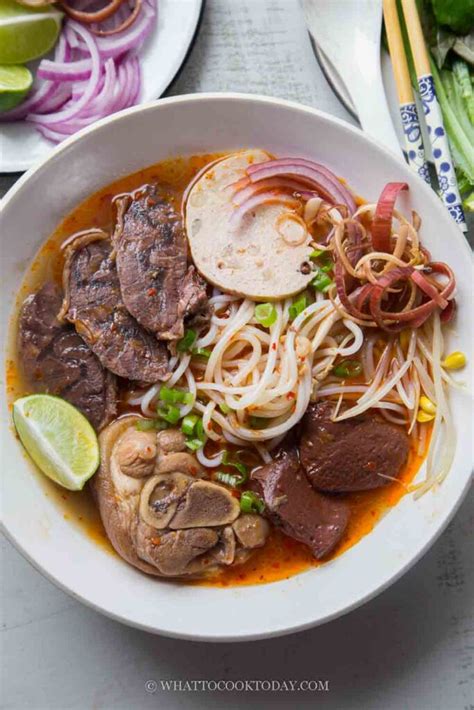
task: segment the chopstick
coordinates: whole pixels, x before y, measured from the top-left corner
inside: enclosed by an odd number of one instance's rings
[[[402,35],[397,8],[397,0],[383,0],[383,11],[389,50],[392,61],[392,66],[398,97],[402,125],[404,136],[407,160],[411,168],[426,182],[430,184],[429,168],[426,159],[418,114],[407,61],[405,54]]]
[[[423,104],[425,121],[427,125],[439,187],[443,201],[452,218],[463,231],[467,231],[462,204],[451,154],[435,89],[434,82],[430,67],[429,58],[416,5],[414,0],[401,0],[411,50],[415,66],[421,100]]]

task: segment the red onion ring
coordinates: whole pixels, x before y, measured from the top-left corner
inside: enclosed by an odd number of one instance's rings
[[[288,191],[306,197],[307,191],[302,189],[302,185],[296,181],[288,180],[281,178],[270,178],[267,180],[263,180],[257,183],[252,183],[236,191],[232,198],[232,202],[238,206],[244,204],[247,199],[260,192],[268,190],[275,190]],[[315,192],[309,192],[311,197],[315,196]]]
[[[268,178],[285,176],[303,181],[313,187],[328,201],[334,204],[339,202],[347,206],[351,214],[356,210],[355,202],[351,194],[331,171],[315,162],[298,158],[284,158],[264,162],[252,165],[246,171],[252,182],[257,182]]]
[[[289,207],[297,208],[300,204],[298,200],[287,195],[274,191],[264,191],[266,192],[259,193],[249,198],[233,212],[229,220],[229,226],[235,228],[239,225],[244,216],[254,209],[262,205],[275,204],[283,204]]]

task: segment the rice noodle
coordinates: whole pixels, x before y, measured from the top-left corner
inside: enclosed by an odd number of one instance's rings
[[[344,421],[373,409],[388,422],[405,427],[414,440],[419,454],[425,453],[429,425],[417,421],[420,397],[423,393],[436,407],[426,480],[412,488],[418,496],[443,480],[453,460],[455,443],[454,428],[444,389],[449,385],[461,387],[440,365],[444,347],[438,310],[434,312],[420,327],[405,327],[403,343],[399,332],[383,333],[371,330],[378,325],[347,313],[333,287],[328,293],[316,292],[314,300],[290,323],[290,309],[293,299],[272,303],[276,314],[275,323],[264,329],[255,318],[255,302],[215,290],[208,302],[213,310],[208,330],[199,334],[194,347],[210,349],[209,359],[195,358],[189,353],[178,353],[170,359],[171,376],[166,385],[184,387],[193,395],[192,403],[179,406],[181,415],[194,411],[202,415],[203,426],[209,440],[222,445],[253,446],[264,463],[271,461],[274,452],[290,429],[300,421],[311,399],[329,398],[337,401],[333,421]],[[335,249],[347,272],[370,283],[383,272],[407,265],[407,254],[418,254],[419,240],[416,228],[395,209],[391,254],[372,251],[351,263],[344,236],[347,223],[363,215],[374,215],[376,204],[362,205],[350,219],[333,210],[325,218],[331,231],[331,240],[321,240],[323,250],[329,254]],[[145,416],[155,416],[160,385],[154,385],[144,392],[133,393],[128,402],[139,406]],[[361,377],[354,381],[341,379],[332,371],[338,359],[354,357],[361,363]],[[202,466],[214,468],[222,464],[223,450],[209,458],[201,448],[195,453]],[[416,288],[408,282],[404,310],[412,309],[416,294]],[[356,299],[363,290],[363,286],[354,293]],[[361,227],[363,238],[368,238],[365,228]],[[413,257],[413,269],[420,263]],[[387,287],[389,297],[396,290]]]

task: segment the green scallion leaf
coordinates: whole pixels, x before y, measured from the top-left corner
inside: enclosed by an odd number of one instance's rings
[[[181,424],[181,428],[183,432],[186,436],[193,436],[194,434],[196,425],[199,419],[198,415],[192,414],[187,414],[183,419]]]
[[[244,491],[241,496],[240,501],[240,508],[243,513],[256,513],[260,514],[265,510],[265,505],[262,499],[258,495],[251,491]]]
[[[193,395],[189,392],[184,391],[164,386],[162,386],[160,390],[159,395],[160,400],[168,404],[179,404],[177,403],[191,404],[194,399]]]
[[[317,290],[324,293],[332,286],[333,282],[330,276],[321,270],[320,269],[315,277],[311,282],[311,285]]]
[[[204,348],[194,348],[192,351],[193,356],[200,357],[207,359],[209,359],[212,353],[211,350]]]
[[[203,447],[204,443],[202,440],[195,438],[193,439],[187,439],[185,443],[186,447],[190,449],[191,451],[195,451]]]
[[[199,418],[196,424],[195,431],[195,436],[204,443],[206,441],[207,437],[206,432],[205,434],[202,418]]]
[[[332,371],[335,376],[342,378],[353,378],[359,376],[362,372],[362,366],[360,362],[356,360],[343,360],[334,367]]]
[[[308,305],[307,301],[307,297],[304,293],[300,298],[295,301],[289,308],[289,317],[292,322]]]
[[[224,414],[228,414],[232,411],[233,411],[231,407],[229,407],[225,402],[220,404],[219,403],[219,408],[222,412]]]
[[[227,472],[218,471],[215,475],[215,480],[220,482],[233,488],[237,488],[241,484],[241,480],[239,476],[235,474],[225,473]]]
[[[311,252],[309,256],[310,259],[318,259],[321,255],[325,253],[325,251],[324,250],[316,249]]]
[[[229,457],[228,451],[225,451],[223,455],[222,462],[224,465],[236,468],[244,479],[240,482],[245,482],[248,478],[248,467],[237,458],[235,460],[231,460]],[[236,456],[238,457],[238,453]]]
[[[265,327],[270,327],[276,322],[277,318],[277,312],[275,307],[270,303],[260,303],[255,308],[255,318],[259,323]]]
[[[166,421],[171,424],[176,424],[179,420],[181,416],[180,411],[178,407],[172,404],[167,404],[166,407],[158,408],[157,412],[159,416]]]
[[[177,342],[177,350],[180,352],[185,352],[191,349],[197,337],[196,331],[192,329],[186,330],[183,338]]]

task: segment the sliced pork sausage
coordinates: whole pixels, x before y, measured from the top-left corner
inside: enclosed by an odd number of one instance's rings
[[[285,450],[272,462],[253,472],[252,477],[253,488],[264,498],[267,514],[273,523],[289,536],[307,545],[317,559],[323,558],[333,550],[343,535],[348,522],[349,511],[345,503],[316,492],[311,487],[299,461],[297,451],[293,449]]]
[[[399,427],[383,421],[375,414],[366,414],[337,422],[330,420],[334,407],[333,403],[327,401],[310,405],[303,419],[300,446],[300,458],[309,480],[315,489],[330,492],[345,492],[369,490],[386,485],[393,478],[398,476],[407,460],[409,449],[408,435]]]
[[[48,282],[40,290],[26,299],[21,310],[19,326],[19,346],[22,362],[27,375],[40,391],[63,397],[81,411],[95,428],[99,429],[110,421],[116,414],[117,389],[115,376],[103,368],[99,360],[72,326],[60,322],[57,317],[62,303],[62,292],[54,283]]]
[[[159,342],[138,323],[125,307],[122,300],[115,262],[112,256],[112,245],[106,234],[97,230],[76,239],[67,247],[63,277],[65,296],[62,314],[67,320],[74,324],[77,331],[95,353],[105,367],[120,377],[150,383],[165,379],[168,374],[168,355],[166,345]]]

